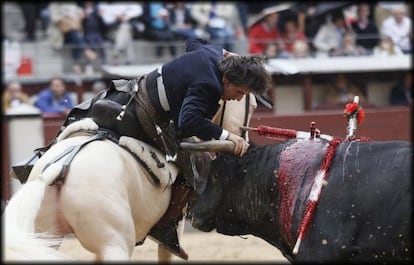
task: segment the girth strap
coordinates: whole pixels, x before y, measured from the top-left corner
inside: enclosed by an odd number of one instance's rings
[[[57,162],[59,160],[66,156],[67,156],[66,160],[63,162],[61,170],[58,177],[48,186],[54,185],[59,183],[63,183],[64,179],[65,178],[67,174],[68,168],[73,159],[80,150],[85,146],[93,141],[107,139],[108,132],[104,131],[98,130],[96,135],[79,145],[73,146],[68,147],[67,149],[46,165],[42,171],[42,173],[52,164]]]

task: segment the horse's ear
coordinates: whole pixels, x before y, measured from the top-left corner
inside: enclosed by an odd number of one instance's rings
[[[264,95],[256,95],[257,100],[262,104],[269,109],[273,109],[273,105],[274,105],[272,101],[268,95],[266,94],[262,94]]]

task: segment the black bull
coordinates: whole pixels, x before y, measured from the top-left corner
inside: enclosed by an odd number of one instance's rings
[[[411,164],[412,154],[411,143],[400,141],[378,142],[346,141],[339,144],[326,177],[328,184],[323,186],[313,218],[296,255],[291,254],[293,245],[296,241],[298,228],[302,220],[313,179],[321,165],[322,158],[326,151],[326,141],[308,141],[291,140],[277,144],[262,146],[251,145],[246,155],[242,159],[229,154],[220,154],[212,164],[207,187],[197,200],[189,214],[194,228],[207,232],[213,230],[226,235],[242,235],[251,234],[263,239],[280,250],[290,262],[364,261],[369,262],[411,262],[412,240],[411,236],[412,194]],[[290,209],[281,209],[283,200],[289,197],[292,202],[292,194],[296,194],[297,198]],[[289,185],[289,181],[296,181],[296,185]],[[283,174],[283,184],[279,181]]]

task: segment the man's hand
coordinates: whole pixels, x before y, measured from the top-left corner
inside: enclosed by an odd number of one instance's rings
[[[234,155],[242,157],[247,151],[248,147],[249,147],[249,143],[246,142],[245,139],[235,134],[231,133],[229,133],[227,140],[229,140],[235,143],[234,154]]]

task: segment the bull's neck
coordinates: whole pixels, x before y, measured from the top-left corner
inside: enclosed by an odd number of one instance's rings
[[[260,146],[249,152],[245,158],[243,164],[252,166],[252,168],[246,166],[247,170],[243,169],[245,176],[237,176],[233,179],[231,192],[238,192],[226,195],[228,203],[231,199],[231,205],[239,205],[239,207],[233,207],[237,209],[242,205],[242,210],[236,215],[241,217],[239,222],[249,222],[249,227],[245,234],[252,234],[261,238],[282,251],[286,250],[279,228],[279,195],[278,178],[274,176],[279,166],[279,157],[286,144],[282,143],[281,144]],[[235,183],[243,178],[244,184],[242,190],[235,187]]]

